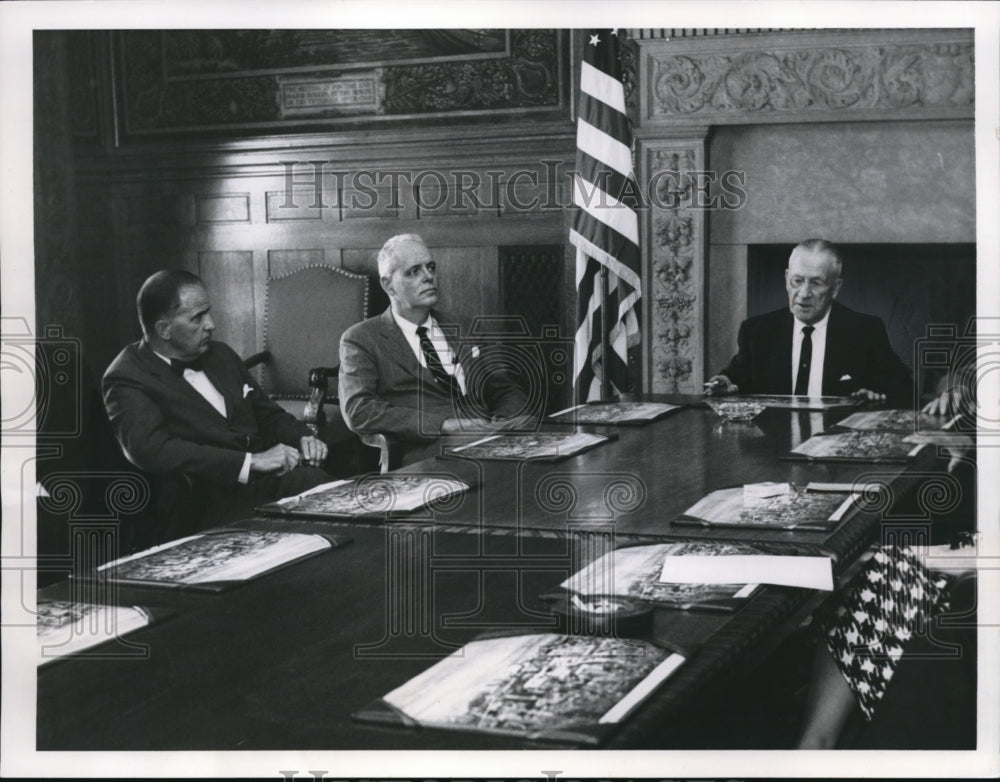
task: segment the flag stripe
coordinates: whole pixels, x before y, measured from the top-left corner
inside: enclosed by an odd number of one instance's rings
[[[572,228],[570,232],[570,243],[585,250],[591,255],[606,265],[610,271],[638,290],[639,284],[639,276],[634,270],[634,266],[638,264],[638,247],[631,243],[624,237],[596,221],[588,220],[583,224]],[[635,264],[627,263],[633,259]]]
[[[580,153],[577,158],[577,172],[585,182],[600,184],[601,188],[612,195],[621,203],[632,209],[645,203],[635,179],[631,176],[627,177],[601,163],[585,153]]]
[[[604,131],[580,118],[577,124],[577,149],[605,164],[622,175],[629,176],[632,172],[632,161],[630,148]]]
[[[581,91],[593,97],[624,115],[626,111],[624,96],[624,92],[621,81],[613,77],[584,60],[581,64]]]
[[[627,117],[623,114],[613,110],[604,103],[585,94],[581,94],[578,114],[578,118],[582,119],[593,126],[602,128],[611,136],[620,140],[627,140],[630,136],[628,121]]]
[[[573,203],[595,219],[619,233],[636,246],[639,240],[638,231],[638,221],[636,213],[596,185],[585,183],[578,174],[574,179],[575,183],[573,197]]]

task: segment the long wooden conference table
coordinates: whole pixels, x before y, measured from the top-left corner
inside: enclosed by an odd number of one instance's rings
[[[555,620],[542,598],[599,551],[618,546],[692,538],[794,544],[803,551],[833,554],[835,578],[842,584],[866,548],[880,539],[888,504],[853,515],[832,532],[713,529],[673,525],[671,521],[712,490],[754,482],[882,482],[896,499],[944,470],[948,460],[928,447],[910,464],[804,462],[783,458],[816,425],[831,427],[848,412],[807,413],[769,408],[750,423],[727,423],[693,397],[659,397],[686,407],[642,426],[584,426],[583,430],[616,435],[613,441],[561,461],[502,462],[436,457],[406,470],[457,477],[473,486],[471,491],[437,509],[382,522],[252,518],[240,527],[324,532],[351,542],[221,593],[121,586],[113,599],[122,604],[148,606],[163,618],[102,648],[101,658],[69,657],[42,666],[37,679],[37,745],[39,750],[475,749],[544,749],[553,745],[505,736],[363,724],[350,716],[486,631],[555,632]],[[686,662],[603,742],[605,748],[679,748],[673,727],[683,723],[688,709],[725,679],[749,673],[831,593],[764,585],[737,612],[657,609],[649,638],[684,651]],[[69,597],[71,581],[43,589],[47,597]]]

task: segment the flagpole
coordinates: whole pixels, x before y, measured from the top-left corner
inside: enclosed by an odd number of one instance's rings
[[[600,278],[601,292],[601,360],[600,364],[601,378],[601,401],[610,401],[611,393],[611,381],[608,370],[608,365],[610,346],[610,329],[611,325],[608,310],[608,302],[609,272],[606,265],[601,264]]]

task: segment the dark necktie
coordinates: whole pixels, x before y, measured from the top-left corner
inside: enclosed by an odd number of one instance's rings
[[[419,325],[416,330],[427,366],[437,382],[443,387],[456,394],[460,394],[460,389],[454,377],[445,370],[435,349],[428,335],[427,328]]]
[[[812,355],[812,346],[811,335],[814,330],[814,326],[805,326],[802,330],[803,336],[797,373],[794,391],[794,395],[803,395],[808,394],[809,380]]]
[[[184,361],[180,359],[171,359],[170,365],[172,370],[179,376],[183,377],[184,372],[186,369],[190,369],[194,371],[203,371],[202,361],[200,357],[198,357],[190,361]]]

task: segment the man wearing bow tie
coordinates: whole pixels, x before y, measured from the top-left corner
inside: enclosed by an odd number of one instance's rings
[[[312,435],[307,426],[266,397],[232,348],[212,340],[214,325],[208,293],[198,276],[182,270],[163,270],[148,278],[138,293],[137,306],[144,339],[126,347],[109,366],[102,381],[105,405],[115,436],[128,460],[149,474],[177,478],[217,499],[220,494],[231,496],[236,504],[247,505],[297,493],[330,479],[319,467],[327,457],[327,445]]]
[[[785,276],[790,307],[745,320],[739,329],[737,353],[724,370],[706,383],[707,393],[787,394],[849,396],[872,401],[888,400],[904,404],[912,400],[911,374],[891,348],[885,327],[880,318],[849,310],[834,300],[841,288],[842,263],[838,250],[823,239],[809,239],[792,250]]]
[[[358,434],[385,434],[397,441],[403,465],[434,454],[438,435],[502,430],[527,423],[528,396],[502,371],[476,367],[479,350],[459,342],[457,328],[434,309],[439,300],[437,263],[421,237],[415,234],[404,234],[388,239],[378,255],[380,282],[390,299],[390,308],[380,315],[356,325],[345,332],[340,343],[339,396],[347,425]]]

